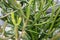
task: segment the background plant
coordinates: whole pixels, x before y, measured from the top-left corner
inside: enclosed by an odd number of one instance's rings
[[[0,0],[0,6],[2,9],[3,10],[2,13],[4,16],[0,17],[0,19],[4,20],[5,22],[7,19],[7,23],[11,24],[12,26],[11,25],[12,28],[13,29],[7,32],[3,30],[4,32],[4,36],[5,36],[4,40],[6,38],[6,40],[10,39],[15,40],[20,40],[18,39],[22,40],[20,39],[27,40],[50,40],[48,39],[52,40],[53,39],[55,35],[54,36],[55,29],[56,31],[59,27],[60,29],[60,13],[59,15],[60,11],[60,6],[56,7],[55,8],[56,5],[53,0],[6,0],[8,1],[4,0]],[[47,13],[47,11],[50,6],[52,10],[51,13]],[[11,37],[9,36],[7,35],[11,35]],[[4,30],[4,27],[3,28]]]

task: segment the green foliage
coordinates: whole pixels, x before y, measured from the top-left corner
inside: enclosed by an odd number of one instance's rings
[[[6,14],[6,15],[4,15],[4,17],[1,17],[1,19],[7,18],[5,19],[5,22],[7,20],[7,23],[11,24],[11,25],[13,25],[13,27],[11,26],[12,27],[12,30],[10,30],[9,32],[6,32],[4,31],[4,35],[5,37],[8,37],[7,40],[10,38],[11,38],[12,40],[19,40],[19,39],[23,39],[23,40],[49,40],[50,39],[51,40],[51,37],[53,39],[54,37],[53,37],[54,35],[53,34],[54,34],[54,32],[56,29],[60,28],[60,6],[58,6],[57,8],[54,7],[57,5],[55,3],[53,3],[53,0],[19,0],[19,3],[17,2],[17,0],[8,0],[6,1],[6,0],[2,0],[0,1],[0,5],[3,10],[2,12],[5,14]],[[46,12],[50,6],[51,7],[52,11],[51,13],[48,13]],[[8,36],[8,35],[11,35],[11,37]],[[9,33],[11,31],[11,33]],[[20,34],[19,32],[21,32]],[[7,15],[8,14],[8,15]]]

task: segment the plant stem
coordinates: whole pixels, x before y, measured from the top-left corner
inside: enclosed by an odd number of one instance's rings
[[[15,40],[18,40],[18,26],[16,24],[14,29],[15,33]]]

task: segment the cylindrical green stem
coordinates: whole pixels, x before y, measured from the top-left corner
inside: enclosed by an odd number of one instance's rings
[[[16,24],[14,29],[15,33],[15,40],[18,40],[18,26]]]

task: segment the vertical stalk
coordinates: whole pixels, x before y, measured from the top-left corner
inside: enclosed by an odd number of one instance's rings
[[[14,29],[15,33],[15,40],[18,40],[18,26],[16,24]]]
[[[13,23],[15,27],[14,28],[15,36],[15,40],[18,40],[19,36],[18,38],[18,25],[20,25],[21,21],[21,17],[18,18],[17,22],[17,24],[14,16],[14,12],[12,12],[11,15],[12,23]]]

